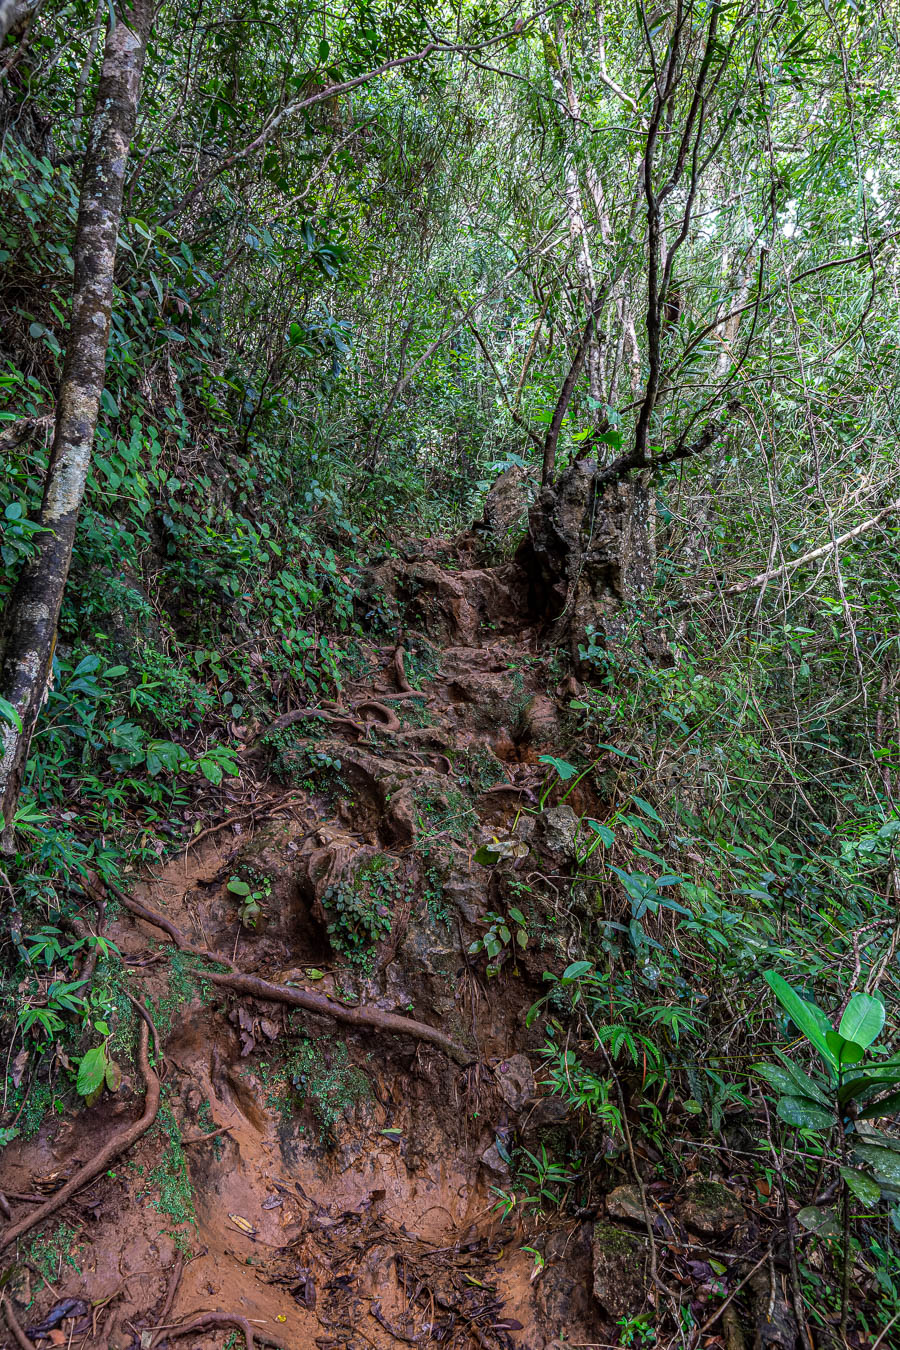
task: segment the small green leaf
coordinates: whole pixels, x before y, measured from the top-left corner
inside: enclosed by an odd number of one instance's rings
[[[573,981],[589,973],[593,968],[593,963],[581,960],[570,964],[563,973],[561,978],[564,982],[569,981]]]
[[[555,770],[562,781],[567,781],[573,777],[578,772],[576,767],[566,761],[550,755],[542,755],[538,757],[539,762],[550,764]]]
[[[826,1033],[826,1041],[835,1056],[837,1063],[841,1066],[858,1062],[864,1054],[864,1048],[853,1040],[848,1040],[838,1032],[830,1031]]]
[[[516,934],[516,940],[519,946],[523,950],[527,948],[528,938],[526,930],[522,928],[518,928]]]
[[[245,882],[237,878],[232,878],[227,884],[227,889],[232,893],[242,897],[250,896],[250,886]]]
[[[500,859],[500,855],[494,852],[486,845],[482,845],[477,849],[473,855],[473,861],[485,866],[491,866],[496,864]]]
[[[526,926],[526,920],[521,910],[515,907],[510,907],[509,911],[509,916],[517,923],[522,926]]]

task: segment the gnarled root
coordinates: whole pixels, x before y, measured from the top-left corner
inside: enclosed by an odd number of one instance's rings
[[[232,974],[191,972],[197,978],[263,1000],[278,1002],[310,1011],[358,1027],[369,1027],[405,1035],[430,1043],[443,1050],[459,1064],[471,1063],[472,1056],[443,1031],[428,1024],[369,1006],[348,1007],[329,999],[324,995],[286,985],[275,984],[256,976],[237,973]]]
[[[241,1332],[245,1340],[247,1350],[254,1350],[256,1341],[272,1346],[279,1350],[287,1350],[285,1344],[268,1332],[252,1327],[247,1319],[238,1314],[214,1312],[199,1315],[192,1321],[181,1326],[167,1329],[163,1333],[166,1338],[172,1339],[213,1328],[235,1328]]]

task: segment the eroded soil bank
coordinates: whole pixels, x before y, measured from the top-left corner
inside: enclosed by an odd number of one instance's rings
[[[481,567],[476,536],[387,559],[370,573],[371,606],[400,617],[395,639],[365,647],[358,677],[335,704],[290,710],[269,729],[253,728],[244,749],[246,774],[260,781],[257,813],[211,830],[133,889],[136,901],[170,925],[169,934],[107,894],[102,912],[86,906],[83,920],[115,942],[125,964],[101,985],[123,1081],[77,1114],[52,1115],[0,1155],[0,1183],[14,1224],[61,1187],[140,1114],[143,1086],[133,1047],[139,1022],[128,995],[148,1009],[160,1038],[161,1103],[155,1122],[134,1147],[5,1253],[7,1306],[32,1343],[131,1349],[232,1346],[243,1336],[290,1347],[516,1346],[639,1344],[662,1302],[691,1304],[700,1323],[751,1268],[760,1244],[757,1220],[694,1159],[677,1179],[662,1177],[647,1146],[627,1147],[550,1093],[543,1066],[544,1028],[525,1020],[529,1007],[582,951],[596,914],[592,891],[575,876],[578,818],[603,813],[598,777],[547,794],[553,771],[540,756],[565,753],[579,735],[568,708],[576,688],[545,645],[526,574],[514,561]],[[733,1348],[746,1343],[731,1306],[709,1331]],[[781,1308],[781,1283],[763,1270],[766,1313]],[[289,1005],[299,990],[329,1002],[333,1015]],[[771,1316],[763,1344],[793,1344]],[[278,987],[279,995],[260,998],[248,975]],[[562,1183],[539,1175],[548,1159],[559,1166]],[[409,1032],[382,1025],[390,1017],[409,1019]],[[564,1179],[579,1170],[578,1198]]]

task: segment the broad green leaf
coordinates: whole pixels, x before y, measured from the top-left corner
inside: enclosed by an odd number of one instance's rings
[[[613,830],[603,823],[590,819],[585,822],[600,838],[603,844],[608,847],[612,846],[615,841],[615,836]]]
[[[872,1103],[859,1113],[858,1120],[865,1120],[875,1119],[885,1116],[893,1116],[900,1113],[900,1092],[895,1092]]]
[[[776,1109],[779,1116],[789,1125],[795,1128],[818,1130],[830,1128],[835,1122],[834,1116],[811,1099],[793,1096],[782,1096],[777,1102]]]
[[[514,921],[522,926],[526,926],[526,920],[521,910],[515,907],[509,907],[509,915]]]
[[[852,1193],[868,1208],[872,1208],[880,1202],[881,1196],[881,1189],[877,1182],[865,1172],[841,1166],[840,1173]]]
[[[109,1062],[104,1047],[100,1046],[87,1051],[82,1058],[79,1066],[76,1085],[79,1095],[86,1098],[91,1097],[104,1083]]]
[[[587,974],[593,969],[593,962],[583,961],[575,961],[567,967],[560,978],[564,981],[573,981]]]
[[[798,1085],[790,1074],[780,1066],[764,1063],[759,1063],[751,1066],[753,1071],[762,1077],[781,1094],[789,1096],[796,1094]]]
[[[826,1033],[826,1041],[835,1056],[837,1062],[841,1067],[858,1062],[864,1054],[864,1048],[854,1041],[847,1039],[838,1032],[830,1031]]]
[[[820,1236],[834,1237],[840,1235],[841,1227],[834,1213],[828,1210],[820,1209],[814,1206],[809,1206],[800,1210],[797,1214],[797,1219],[803,1228]]]
[[[803,999],[777,972],[767,971],[763,975],[778,1000],[794,1022],[830,1067],[836,1070],[837,1062],[826,1040],[826,1033],[832,1029],[826,1016],[818,1006]]]
[[[244,897],[250,895],[250,888],[248,884],[240,879],[232,878],[227,884],[227,889],[233,894]]]
[[[860,993],[851,998],[842,1016],[839,1029],[841,1036],[848,1040],[856,1043],[864,1049],[873,1043],[880,1033],[884,1025],[885,1017],[884,1005],[876,998]]]
[[[779,1059],[795,1085],[794,1089],[787,1095],[798,1095],[811,1097],[830,1110],[833,1106],[833,1097],[828,1094],[827,1086],[813,1078],[795,1064],[780,1049],[776,1048],[774,1052]]]
[[[889,1185],[900,1186],[900,1153],[861,1140],[853,1143],[853,1155],[855,1160],[864,1163],[872,1169],[877,1179],[882,1180]]]

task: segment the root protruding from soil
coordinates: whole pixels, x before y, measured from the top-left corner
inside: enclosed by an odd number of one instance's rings
[[[322,1015],[358,1027],[369,1027],[404,1035],[429,1043],[444,1051],[460,1065],[471,1063],[473,1056],[442,1030],[422,1022],[365,1005],[349,1007],[331,1000],[324,995],[286,985],[274,984],[259,977],[240,973],[219,973],[193,972],[195,977],[258,999],[282,1003]]]
[[[288,1350],[284,1342],[275,1337],[271,1333],[252,1327],[247,1319],[238,1314],[213,1312],[200,1315],[190,1322],[178,1327],[166,1329],[163,1334],[168,1339],[174,1339],[194,1333],[214,1328],[234,1328],[241,1332],[245,1340],[246,1350],[253,1350],[257,1341],[273,1347],[277,1350]]]

